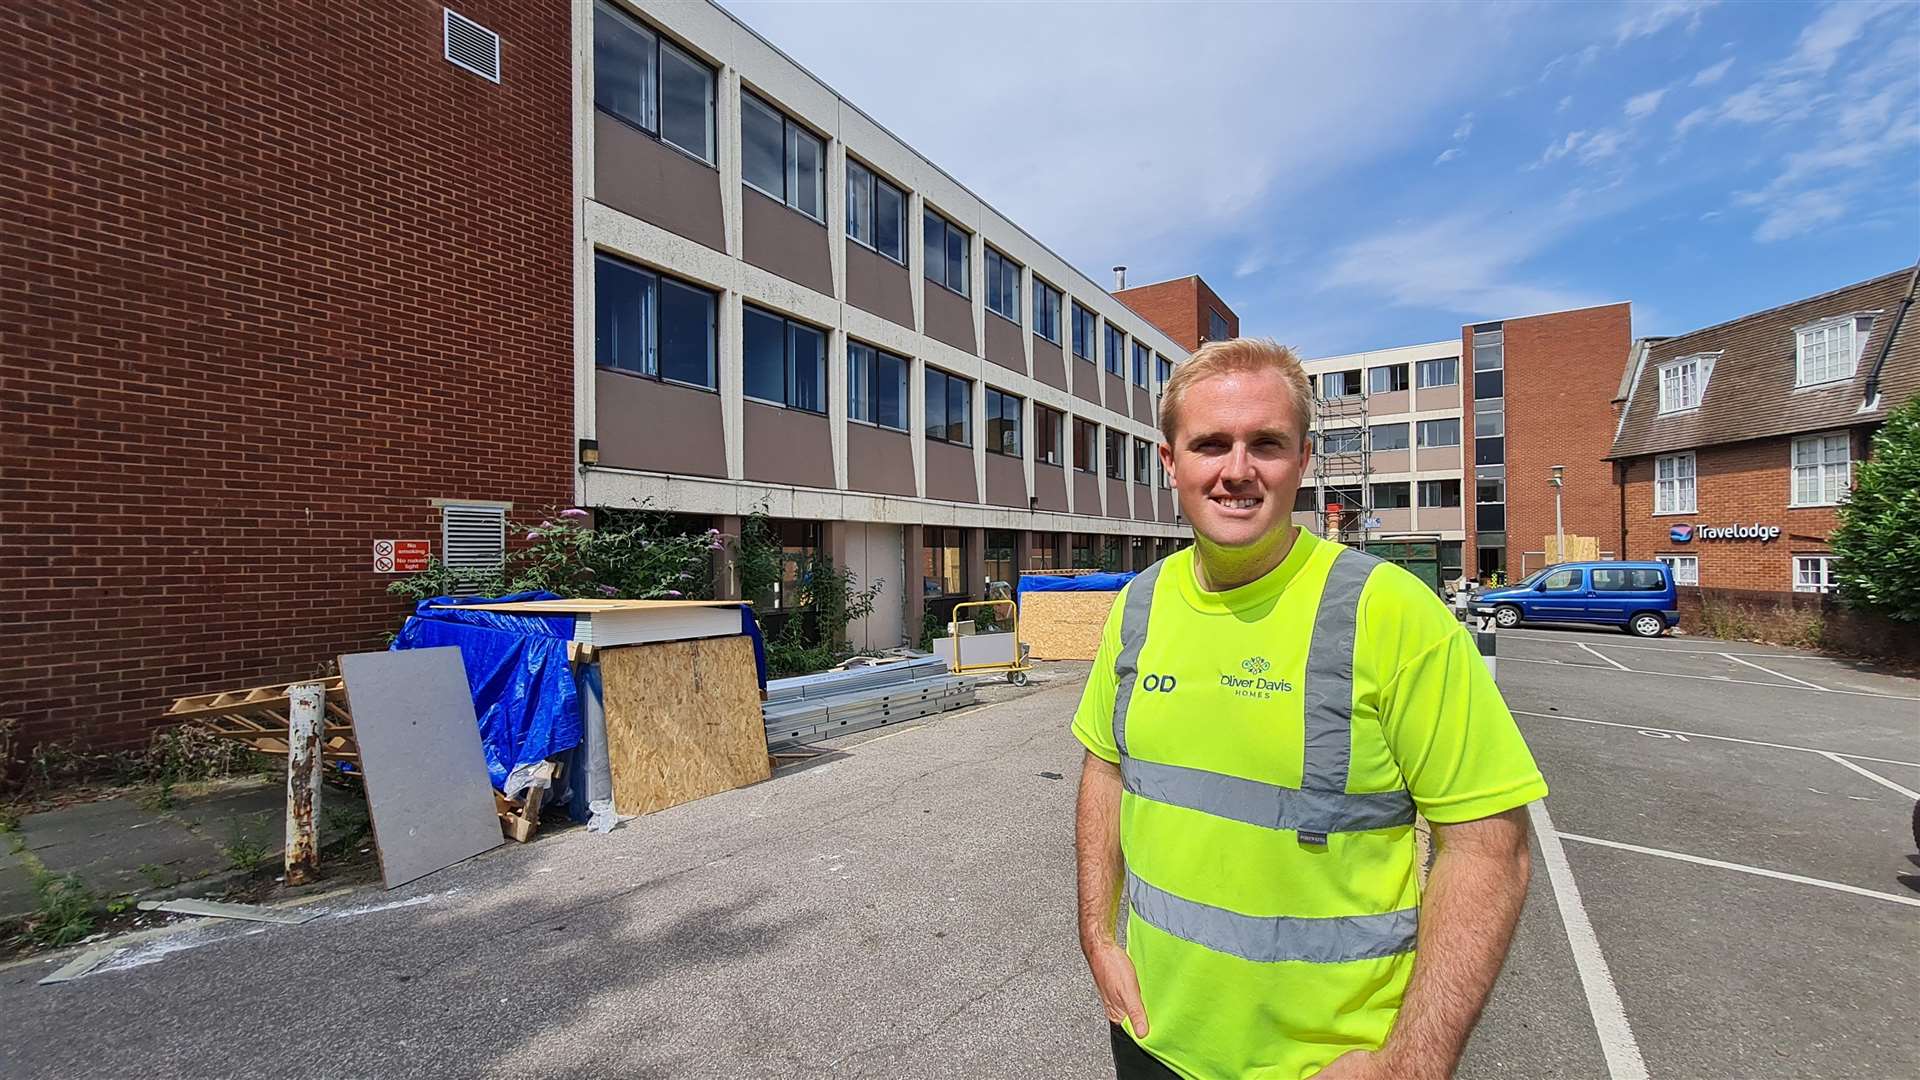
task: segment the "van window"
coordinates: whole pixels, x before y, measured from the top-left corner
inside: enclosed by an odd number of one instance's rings
[[[1542,589],[1547,592],[1566,591],[1573,591],[1580,588],[1581,576],[1581,571],[1577,569],[1562,569],[1554,572],[1548,576],[1542,584]]]
[[[1664,591],[1666,587],[1664,576],[1660,570],[1649,568],[1596,568],[1591,571],[1594,590],[1600,592],[1637,592]]]

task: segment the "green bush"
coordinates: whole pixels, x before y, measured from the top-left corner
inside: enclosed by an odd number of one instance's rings
[[[1858,467],[1854,488],[1841,509],[1830,543],[1837,558],[1835,574],[1843,601],[1853,607],[1903,622],[1920,622],[1920,396],[1894,410],[1874,437],[1869,458]]]
[[[531,591],[547,591],[566,598],[712,599],[712,557],[725,543],[717,529],[689,536],[672,531],[669,515],[647,509],[603,512],[601,528],[590,528],[591,513],[574,507],[548,515],[537,523],[509,525],[509,535],[522,535],[525,540],[511,545],[501,568],[478,576],[472,571],[456,571],[435,559],[427,571],[392,582],[388,590],[391,595],[415,602],[439,596],[473,593],[488,597]]]

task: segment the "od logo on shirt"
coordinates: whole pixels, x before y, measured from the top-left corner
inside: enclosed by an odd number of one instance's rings
[[[1226,673],[1220,674],[1220,685],[1232,689],[1236,696],[1269,700],[1275,692],[1286,693],[1293,691],[1293,685],[1285,679],[1274,680],[1263,677],[1265,672],[1271,669],[1271,663],[1265,657],[1253,656],[1243,661],[1240,666],[1250,677],[1242,677]]]
[[[1141,681],[1141,687],[1149,692],[1171,693],[1176,685],[1176,678],[1171,675],[1148,674]]]

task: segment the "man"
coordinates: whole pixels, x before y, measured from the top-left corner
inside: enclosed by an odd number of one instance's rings
[[[1081,944],[1110,1021],[1118,1075],[1423,1080],[1449,1078],[1499,971],[1528,885],[1529,851],[1523,807],[1547,789],[1469,635],[1424,584],[1400,568],[1293,527],[1289,518],[1310,455],[1308,382],[1294,353],[1268,341],[1210,342],[1176,371],[1163,394],[1160,455],[1196,543],[1139,574],[1116,602],[1072,729],[1086,747],[1076,816]],[[1416,809],[1430,821],[1436,852],[1423,900],[1413,827]],[[1121,893],[1130,905],[1125,949],[1115,942]]]

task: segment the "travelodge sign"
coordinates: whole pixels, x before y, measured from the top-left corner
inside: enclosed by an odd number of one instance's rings
[[[1688,543],[1697,537],[1702,540],[1724,540],[1743,541],[1750,540],[1765,543],[1778,538],[1783,530],[1779,526],[1755,523],[1750,525],[1710,526],[1695,526],[1691,524],[1678,524],[1671,527],[1669,535],[1672,542],[1678,544]]]

